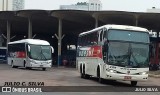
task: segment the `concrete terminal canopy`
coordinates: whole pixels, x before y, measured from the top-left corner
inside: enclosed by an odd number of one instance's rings
[[[43,39],[48,41],[54,46],[55,50],[55,54],[61,55],[61,46],[62,48],[62,55],[67,49],[67,45],[76,45],[77,41],[78,34],[82,32],[86,31],[105,24],[114,24],[129,25],[138,26],[146,28],[150,30],[160,31],[160,13],[154,13],[134,12],[114,11],[90,11],[70,10],[21,10],[19,11],[1,11],[0,14],[0,32],[2,32],[4,36],[5,35],[7,39],[6,42],[23,39],[26,38],[30,38]],[[62,44],[58,45],[57,43],[61,43],[62,40]],[[62,37],[64,34],[64,38]]]
[[[9,21],[10,21],[12,25],[11,29],[12,33],[16,33],[14,34],[20,33],[24,34],[27,33],[26,37],[27,35],[28,37],[28,19],[30,19],[31,20],[33,25],[33,30],[31,30],[35,33],[41,33],[46,32],[50,34],[53,34],[58,32],[58,20],[60,17],[63,21],[63,33],[70,33],[72,31],[76,30],[81,32],[90,29],[95,28],[96,22],[95,24],[97,18],[98,22],[98,26],[100,26],[106,24],[121,24],[138,26],[145,27],[145,28],[158,30],[160,29],[159,25],[160,21],[160,14],[158,13],[137,13],[133,12],[115,11],[88,11],[68,10],[54,10],[50,11],[42,10],[23,10],[19,11],[1,11],[0,14],[0,26],[1,30],[3,33],[7,33],[7,29],[6,26],[7,26],[6,22]],[[76,33],[74,32],[76,35],[77,33],[76,31]],[[66,32],[69,31],[71,31],[70,32]]]

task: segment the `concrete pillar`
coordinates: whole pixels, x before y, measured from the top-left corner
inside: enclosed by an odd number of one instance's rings
[[[62,44],[62,40],[65,35],[62,35],[62,27],[63,19],[63,15],[58,13],[55,13],[51,15],[57,18],[58,18],[58,36],[56,33],[55,35],[58,41],[58,53],[57,66],[60,66],[61,62],[61,50],[62,52],[61,48]]]
[[[137,15],[135,15],[135,26],[138,26],[138,20],[139,16]]]
[[[10,21],[7,21],[7,43],[6,44],[10,42],[10,37],[11,29],[11,25]]]
[[[94,13],[92,16],[95,20],[95,28],[99,27],[98,26],[98,17],[99,19],[98,14]]]
[[[31,39],[32,39],[32,21],[30,17],[28,20],[28,38]]]
[[[96,17],[95,20],[95,28],[99,27],[98,26],[98,17]]]
[[[59,18],[59,22],[58,31],[58,65],[57,63],[58,67],[61,63],[61,52],[62,38],[62,20],[63,19]]]

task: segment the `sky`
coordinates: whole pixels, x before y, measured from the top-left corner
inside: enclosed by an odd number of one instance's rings
[[[123,11],[140,12],[146,12],[147,9],[151,9],[152,7],[159,8],[160,8],[160,0],[100,0],[102,3],[102,10],[110,10]],[[60,4],[61,5],[65,5],[76,4],[78,2],[84,2],[89,0],[25,0],[25,9],[34,9],[51,10],[55,10],[59,9]]]

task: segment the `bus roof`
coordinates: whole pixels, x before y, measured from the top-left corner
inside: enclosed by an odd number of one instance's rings
[[[110,29],[115,29],[126,30],[139,31],[144,32],[148,32],[149,34],[149,31],[145,28],[138,27],[134,26],[122,25],[118,25],[108,24],[110,25],[105,25],[94,29],[86,32],[80,33],[80,36],[85,34],[93,32],[101,29],[106,28],[107,30]]]
[[[22,39],[24,40],[20,40],[7,43],[10,44],[22,43],[25,43],[39,45],[50,45],[50,43],[44,40],[36,39]]]

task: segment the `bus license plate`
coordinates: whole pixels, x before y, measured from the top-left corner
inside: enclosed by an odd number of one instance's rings
[[[40,65],[40,67],[43,67],[43,65]]]
[[[130,76],[124,76],[124,79],[127,80],[131,80],[132,77]]]

